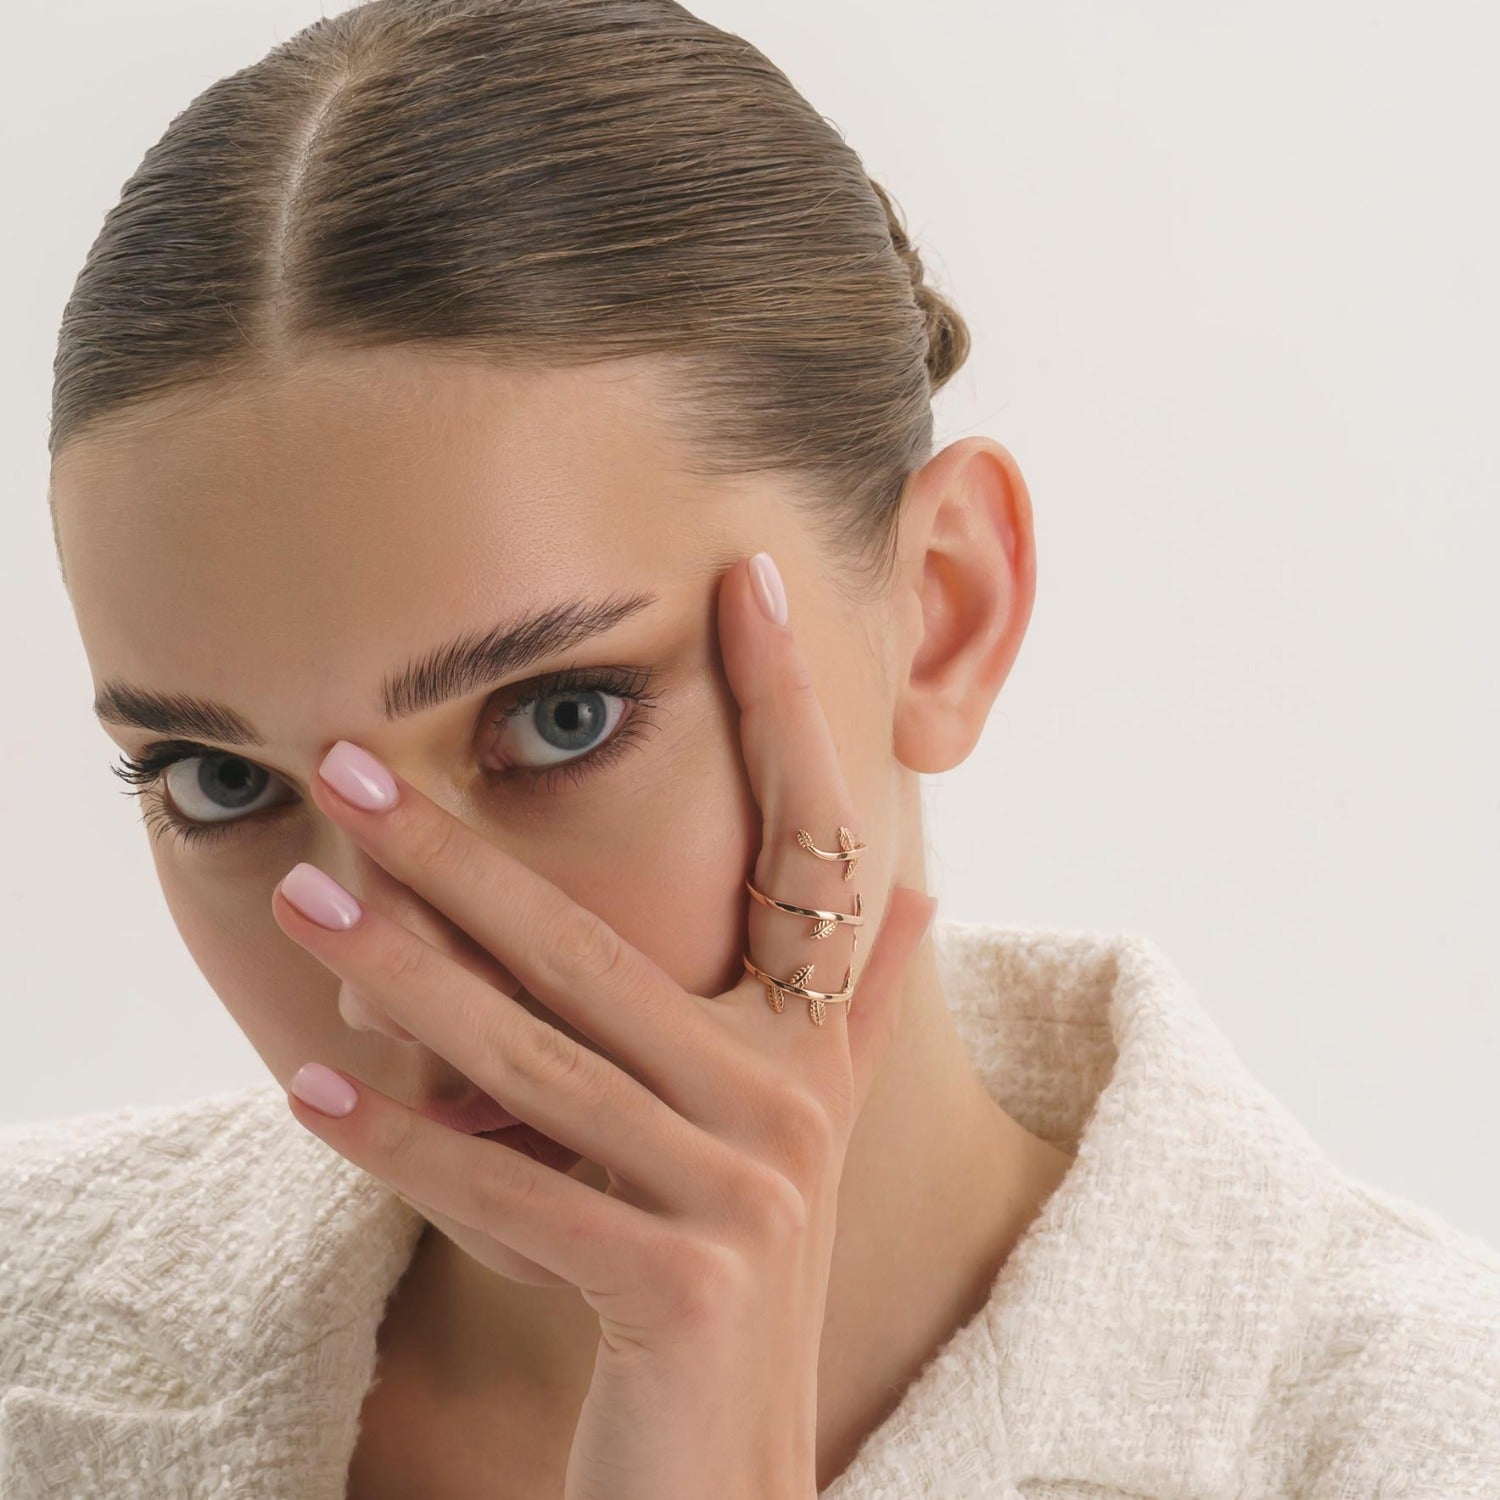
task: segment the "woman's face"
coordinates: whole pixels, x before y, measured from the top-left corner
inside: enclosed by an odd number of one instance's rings
[[[166,740],[188,749],[144,798],[157,874],[176,925],[203,974],[283,1088],[306,1060],[323,1061],[400,1100],[468,1097],[472,1085],[454,1064],[394,1030],[276,925],[271,890],[297,861],[314,862],[357,895],[508,989],[512,975],[321,816],[307,791],[320,759],[339,737],[366,747],[421,790],[603,918],[693,993],[716,995],[739,981],[745,890],[760,835],[713,623],[717,578],[733,559],[766,548],[783,572],[794,627],[832,725],[872,861],[866,889],[881,890],[895,868],[896,809],[886,626],[877,611],[852,607],[825,583],[826,564],[781,479],[706,482],[690,477],[658,410],[651,366],[643,362],[543,373],[496,370],[403,349],[322,356],[277,383],[230,383],[216,400],[86,440],[60,456],[52,478],[59,544],[106,732],[130,758]],[[423,690],[421,670],[443,662],[450,641],[488,637],[506,648],[440,702]],[[602,1169],[580,1160],[572,1175],[604,1185]],[[528,1009],[588,1042],[526,995]]]

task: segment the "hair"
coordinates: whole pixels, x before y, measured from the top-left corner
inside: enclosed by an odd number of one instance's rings
[[[932,455],[932,396],[966,359],[970,336],[957,311],[929,284],[894,203],[839,133],[758,49],[668,0],[373,0],[311,24],[256,62],[210,85],[173,119],[121,190],[89,252],[61,318],[48,441],[52,460],[86,433],[144,422],[240,377],[271,377],[320,349],[407,345],[522,367],[657,354],[667,362],[666,404],[703,476],[782,470],[805,482],[817,531],[848,573],[887,582],[906,479]]]

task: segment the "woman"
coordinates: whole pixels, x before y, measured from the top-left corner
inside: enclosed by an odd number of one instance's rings
[[[1500,1467],[1500,1256],[1427,1213],[1345,1177],[1244,1069],[1161,950],[1140,936],[938,923],[931,941],[918,773],[947,771],[971,752],[1026,633],[1036,578],[1030,498],[1012,456],[987,437],[932,451],[931,397],[964,359],[968,338],[855,153],[762,55],[665,0],[374,2],[316,24],[194,100],[145,158],[92,248],[62,322],[51,435],[54,536],[107,729],[144,808],[160,882],[184,942],[273,1077],[254,1089],[7,1133],[0,1493],[17,1496],[823,1497],[1492,1494]]]

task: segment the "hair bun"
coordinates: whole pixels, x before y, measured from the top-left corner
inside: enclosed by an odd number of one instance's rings
[[[916,303],[923,315],[927,341],[926,363],[933,391],[946,383],[967,358],[971,341],[966,323],[951,302],[925,281],[925,269],[919,253],[910,241],[898,208],[886,190],[872,179],[871,185],[885,211],[893,247],[909,274]]]

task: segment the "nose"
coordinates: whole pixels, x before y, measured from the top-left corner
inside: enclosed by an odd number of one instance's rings
[[[358,847],[348,843],[341,851],[342,858],[325,866],[364,906],[378,909],[384,917],[400,925],[463,968],[510,996],[520,987],[514,975],[449,918],[400,881]],[[396,1041],[417,1043],[421,1040],[400,1024],[376,1001],[345,981],[340,984],[338,1006],[341,1017],[352,1029],[381,1032]]]
[[[418,1040],[411,1032],[397,1023],[380,1007],[368,1001],[346,982],[340,984],[339,999],[339,1011],[342,1018],[352,1029],[377,1031],[403,1042],[414,1042]]]

